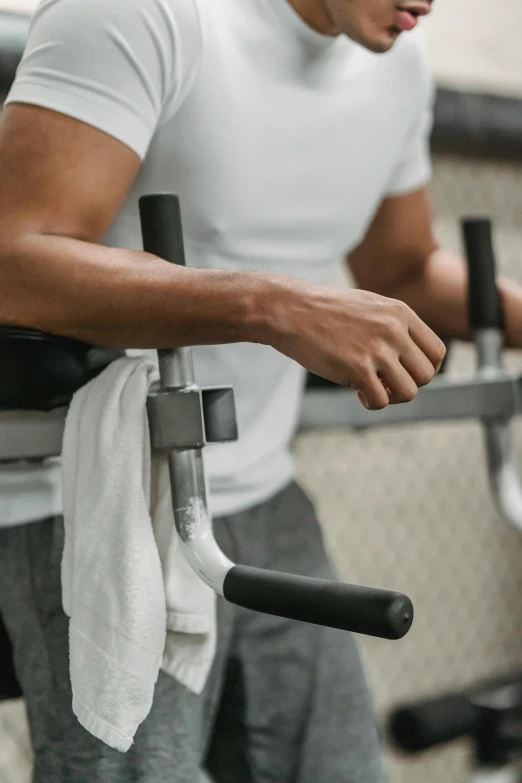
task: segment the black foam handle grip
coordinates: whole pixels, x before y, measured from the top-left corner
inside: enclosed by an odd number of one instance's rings
[[[468,264],[469,284],[469,315],[472,329],[476,330],[492,328],[504,330],[504,317],[501,300],[496,282],[495,259],[493,245],[491,220],[484,218],[470,218],[462,219],[462,228]]]
[[[477,731],[481,718],[481,710],[469,701],[464,694],[455,694],[424,701],[397,709],[392,715],[389,721],[389,736],[398,748],[409,753],[416,753],[473,734]]]
[[[171,263],[185,266],[185,258],[181,214],[179,199],[176,195],[169,193],[144,196],[139,199],[139,207],[143,240],[143,250]]]
[[[400,639],[410,630],[413,620],[413,607],[410,599],[399,593],[264,570],[245,566],[234,566],[227,575],[224,584],[224,596],[230,602],[259,612],[386,639]]]

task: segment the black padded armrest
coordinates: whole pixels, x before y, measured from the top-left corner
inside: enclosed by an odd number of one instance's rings
[[[112,361],[124,355],[123,351],[98,348],[73,339],[54,336],[37,330],[14,327],[0,326],[0,410],[24,410],[47,411],[68,404],[76,391],[97,375]]]

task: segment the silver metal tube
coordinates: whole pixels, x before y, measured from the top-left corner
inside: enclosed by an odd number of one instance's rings
[[[510,423],[511,416],[505,415],[493,420],[483,419],[484,433],[491,490],[496,504],[501,514],[518,529],[522,529],[522,487],[516,462]],[[477,372],[480,379],[490,379],[503,370],[502,352],[503,336],[502,331],[495,329],[484,329],[476,332],[474,336],[477,353]]]
[[[503,336],[502,332],[496,329],[485,329],[474,332],[474,339],[477,352],[477,370],[481,375],[487,374],[488,370],[498,371],[503,369],[502,352],[503,340]]]
[[[346,390],[318,390],[306,394],[303,401],[299,425],[301,430],[340,428],[364,429],[379,426],[420,422],[448,420],[509,418],[517,413],[517,407],[520,403],[519,376],[498,370],[492,370],[488,375],[465,377],[439,377],[428,386],[423,388],[412,402],[401,405],[391,405],[381,411],[368,411],[361,404],[355,392]]]
[[[194,570],[203,581],[219,594],[223,595],[224,580],[228,572],[234,565],[221,551],[214,538],[211,518],[208,507],[207,489],[201,449],[192,449],[178,450],[173,449],[168,452],[168,459],[174,519],[186,559]],[[194,383],[194,370],[191,348],[158,351],[161,390],[186,388]]]
[[[158,351],[158,359],[161,387],[163,390],[181,388],[193,384],[195,379],[192,352],[190,348],[180,348],[172,350],[163,349]]]
[[[370,412],[363,408],[354,392],[346,390],[324,390],[307,393],[304,397],[299,425],[300,431],[336,428],[364,428],[430,421],[476,419],[486,420],[504,420],[522,413],[522,376],[503,371],[493,370],[481,375],[459,378],[441,377],[420,391],[418,397],[412,402],[405,405],[390,406],[383,411]],[[31,412],[0,412],[0,462],[31,458],[45,458],[60,455],[67,408],[62,408],[49,413]],[[179,375],[170,374],[165,377],[179,381]],[[177,385],[173,388],[184,388]]]
[[[482,770],[475,773],[472,778],[472,783],[518,783],[519,779],[519,774],[514,770],[502,770],[498,771],[492,770]]]
[[[508,422],[494,422],[492,423],[484,423],[484,435],[487,454],[488,470],[492,492],[496,504],[501,514],[518,529],[522,530],[522,487],[520,481],[514,453],[512,433]]]
[[[202,580],[219,594],[223,596],[223,586],[226,575],[234,565],[221,551],[214,538],[211,519],[208,508],[207,490],[204,472],[202,450],[169,451],[168,457],[174,516],[176,526],[187,561]]]

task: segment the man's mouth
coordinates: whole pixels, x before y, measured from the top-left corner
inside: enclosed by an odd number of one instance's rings
[[[397,8],[397,19],[395,27],[401,31],[410,31],[416,27],[419,17],[429,14],[431,10],[431,2],[428,2],[419,0],[419,2],[405,3]]]

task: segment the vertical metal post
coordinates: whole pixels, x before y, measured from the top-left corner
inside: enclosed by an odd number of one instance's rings
[[[468,263],[469,285],[469,314],[477,351],[477,370],[479,375],[486,377],[497,374],[504,369],[502,355],[505,328],[503,308],[497,285],[491,221],[485,218],[467,218],[461,222]],[[500,511],[515,527],[522,529],[522,488],[519,480],[509,419],[500,419],[483,423],[488,463],[488,469],[494,498]]]
[[[222,594],[225,577],[234,564],[226,558],[217,545],[213,536],[212,523],[209,511],[207,489],[201,449],[171,449],[168,454],[168,459],[175,524],[187,559],[200,578],[217,592]],[[140,212],[144,250],[174,264],[185,266],[185,259],[179,198],[171,193],[143,197],[140,201]],[[194,385],[195,381],[192,351],[189,346],[175,349],[158,351],[161,391],[178,391]]]

